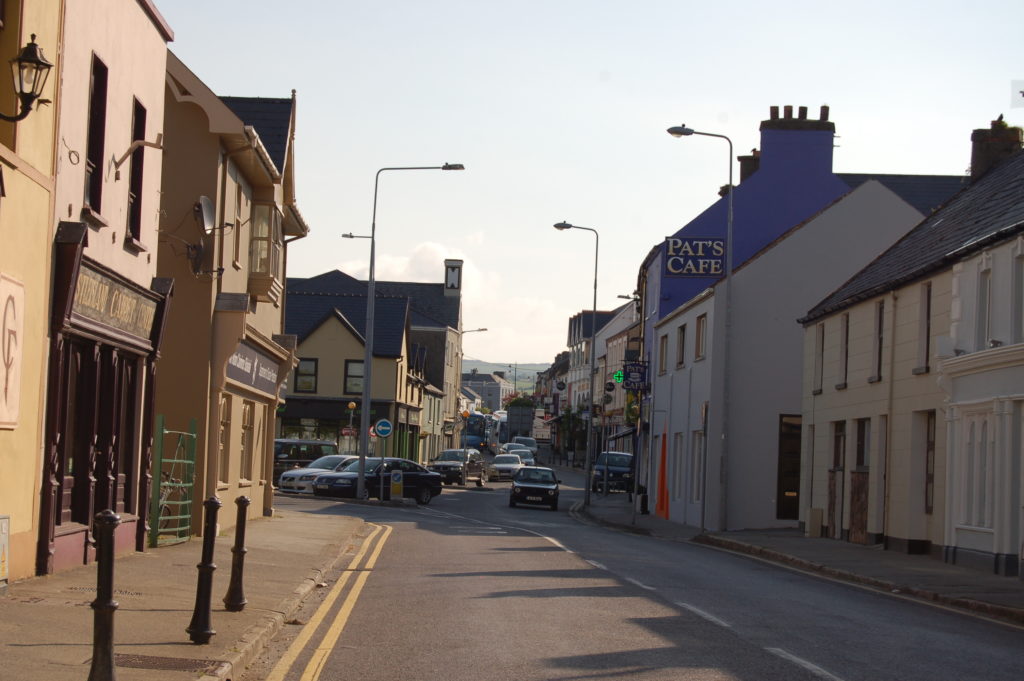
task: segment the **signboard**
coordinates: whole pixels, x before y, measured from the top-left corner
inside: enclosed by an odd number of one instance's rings
[[[624,389],[629,390],[640,391],[645,389],[647,384],[647,366],[646,362],[626,362],[623,367],[624,378],[622,384]]]
[[[384,438],[386,438],[390,436],[393,430],[393,424],[387,419],[382,418],[378,420],[374,426],[374,430],[377,436]]]
[[[242,342],[228,360],[226,373],[228,377],[245,385],[270,394],[274,394],[277,386],[278,372],[278,361],[245,342]]]
[[[403,494],[404,483],[403,474],[401,469],[395,468],[390,472],[390,484],[391,498],[401,498]]]
[[[0,274],[0,428],[14,428],[19,424],[21,372],[24,338],[24,302],[25,294],[23,285],[16,280]]]
[[[716,238],[694,238],[666,237],[664,244],[664,277],[724,277],[724,266],[726,243],[724,239]]]
[[[341,431],[342,436],[355,436],[357,431],[354,427],[349,427],[347,426],[342,428],[342,433]]]
[[[73,312],[87,318],[125,332],[131,335],[148,341],[156,311],[156,302],[134,291],[106,275],[91,269],[83,264],[80,270],[73,301]]]

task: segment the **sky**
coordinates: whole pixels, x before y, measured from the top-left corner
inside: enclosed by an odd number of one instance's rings
[[[760,146],[758,127],[772,106],[807,106],[812,118],[827,103],[837,134],[833,168],[837,172],[964,175],[970,163],[970,134],[1003,113],[1010,125],[1024,125],[1024,100],[1011,109],[1014,81],[1024,81],[1024,3],[1017,1],[754,2],[559,0],[333,0],[155,0],[176,35],[169,48],[218,95],[284,97],[297,90],[296,195],[311,234],[289,246],[288,276],[311,276],[335,269],[364,279],[368,272],[369,240],[340,238],[342,233],[370,234],[375,174],[382,167],[465,164],[465,172],[399,171],[381,173],[376,210],[376,272],[377,280],[443,282],[445,259],[463,259],[463,328],[489,330],[464,335],[464,355],[489,362],[550,363],[566,346],[568,318],[592,305],[596,250],[598,310],[616,309],[636,289],[638,267],[650,249],[705,210],[728,179],[726,142],[708,137],[672,138],[665,129],[677,124],[730,137],[738,156]],[[597,229],[599,242],[590,231],[552,229],[560,221]]]

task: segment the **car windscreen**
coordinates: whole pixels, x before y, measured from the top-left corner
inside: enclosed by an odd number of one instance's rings
[[[380,464],[380,458],[365,458],[365,472],[369,473],[375,471]],[[343,468],[342,468],[340,472],[358,472],[359,468],[359,459],[357,458]]]
[[[440,453],[435,460],[438,461],[465,461],[466,455],[464,451],[458,450],[447,450]]]
[[[517,455],[497,455],[494,459],[494,464],[520,464],[522,459]]]
[[[607,465],[611,467],[631,467],[632,463],[632,456],[625,454],[603,453],[599,455],[597,463],[599,465]]]
[[[506,447],[506,451],[517,450],[529,450],[528,446],[522,443],[509,443]]]
[[[311,462],[307,467],[310,468],[314,468],[331,469],[338,465],[345,458],[340,455],[330,455],[328,456],[323,456]]]
[[[532,447],[537,445],[535,439],[520,436],[516,438],[516,442]]]
[[[548,470],[528,469],[521,469],[516,475],[515,480],[522,482],[531,482],[546,483],[550,484],[555,482],[555,477],[552,471]]]

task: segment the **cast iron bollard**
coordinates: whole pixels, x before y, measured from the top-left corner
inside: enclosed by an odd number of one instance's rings
[[[120,517],[109,508],[96,515],[94,528],[97,544],[97,598],[90,604],[94,611],[94,633],[92,661],[88,681],[116,681],[116,672],[114,661],[113,634],[113,617],[118,604],[113,598],[114,531],[121,521]]]
[[[251,503],[249,498],[243,495],[236,498],[237,511],[235,541],[232,551],[233,555],[231,573],[228,591],[223,599],[227,612],[238,612],[243,610],[247,602],[244,594],[243,585],[244,558],[247,551],[245,547],[245,537],[247,509]]]
[[[214,544],[216,538],[217,514],[222,502],[215,496],[211,496],[203,503],[205,514],[203,544],[201,562],[196,566],[199,572],[194,612],[190,623],[186,630],[193,642],[200,644],[207,644],[212,636],[216,633],[211,627],[211,604],[213,571],[217,568],[213,562]]]

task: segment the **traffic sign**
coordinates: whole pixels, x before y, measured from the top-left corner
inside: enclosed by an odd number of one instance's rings
[[[374,426],[374,429],[378,437],[386,438],[390,436],[393,430],[393,426],[389,419],[382,418],[377,421]]]
[[[355,428],[346,426],[342,428],[342,433],[341,431],[342,436],[354,436],[357,432]]]
[[[404,483],[402,470],[396,468],[391,471],[390,476],[390,486],[391,498],[401,498],[403,494]]]

